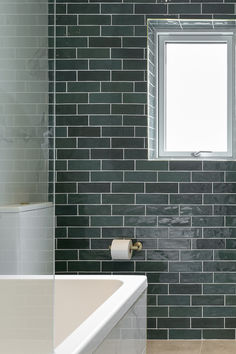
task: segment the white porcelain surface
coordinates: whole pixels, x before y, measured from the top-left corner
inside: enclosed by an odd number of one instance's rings
[[[111,350],[111,346],[115,345],[116,350],[121,350],[121,354],[125,353],[136,354],[144,353],[145,348],[146,318],[146,297],[145,292],[147,285],[146,277],[142,276],[108,276],[103,275],[95,276],[56,276],[56,281],[65,280],[69,281],[73,280],[76,282],[82,280],[114,280],[122,282],[122,285],[101,305],[73,332],[55,349],[55,354],[93,354],[97,348],[99,354],[103,353],[102,350],[106,353]],[[97,290],[96,286],[93,292],[88,293],[87,302],[89,307],[89,302],[93,300]],[[79,293],[75,292],[70,296],[76,296],[79,302]],[[119,352],[112,349],[109,354]],[[117,336],[121,336],[121,339],[117,340]],[[68,299],[64,298],[65,305]],[[59,317],[58,318],[56,325],[58,325]],[[60,320],[63,321],[63,315]],[[86,306],[85,302],[82,306]]]

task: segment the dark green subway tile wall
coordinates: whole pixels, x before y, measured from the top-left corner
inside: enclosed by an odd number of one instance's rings
[[[214,1],[172,0],[103,0],[58,0],[57,23],[57,159],[56,163],[57,173],[56,200],[57,204],[56,255],[56,269],[59,274],[80,273],[146,274],[148,278],[148,339],[235,339],[236,309],[236,161],[147,161],[146,52],[147,18],[235,18],[235,1],[219,0]],[[111,260],[108,248],[113,238],[124,238],[142,241],[143,251],[135,255],[131,261],[115,262]]]

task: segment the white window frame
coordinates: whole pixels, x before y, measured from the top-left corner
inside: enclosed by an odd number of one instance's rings
[[[158,76],[156,79],[157,83],[156,84],[157,91],[156,96],[156,111],[158,122],[157,127],[158,131],[157,134],[158,158],[190,158],[194,159],[199,158],[216,159],[233,158],[233,121],[234,87],[233,85],[235,76],[233,43],[234,43],[233,32],[195,32],[183,33],[179,32],[163,33],[156,33],[156,49],[157,53],[156,58],[156,64]],[[165,64],[166,52],[166,43],[189,43],[227,43],[227,127],[227,151],[225,152],[220,151],[216,152],[196,151],[178,151],[180,152],[172,151],[167,151],[165,148],[166,126],[166,68]]]

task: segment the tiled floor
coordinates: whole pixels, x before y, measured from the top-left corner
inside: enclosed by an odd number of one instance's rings
[[[224,341],[220,340],[202,341],[177,341],[173,340],[167,341],[160,341],[148,341],[147,346],[147,354],[236,354],[236,341],[230,340]]]

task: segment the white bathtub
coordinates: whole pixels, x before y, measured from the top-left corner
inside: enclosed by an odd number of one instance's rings
[[[103,275],[95,276],[67,276],[56,276],[55,317],[55,354],[88,354],[92,353],[101,354],[110,354],[114,353],[125,354],[141,354],[146,352],[146,293],[147,281],[145,276],[107,276]]]

